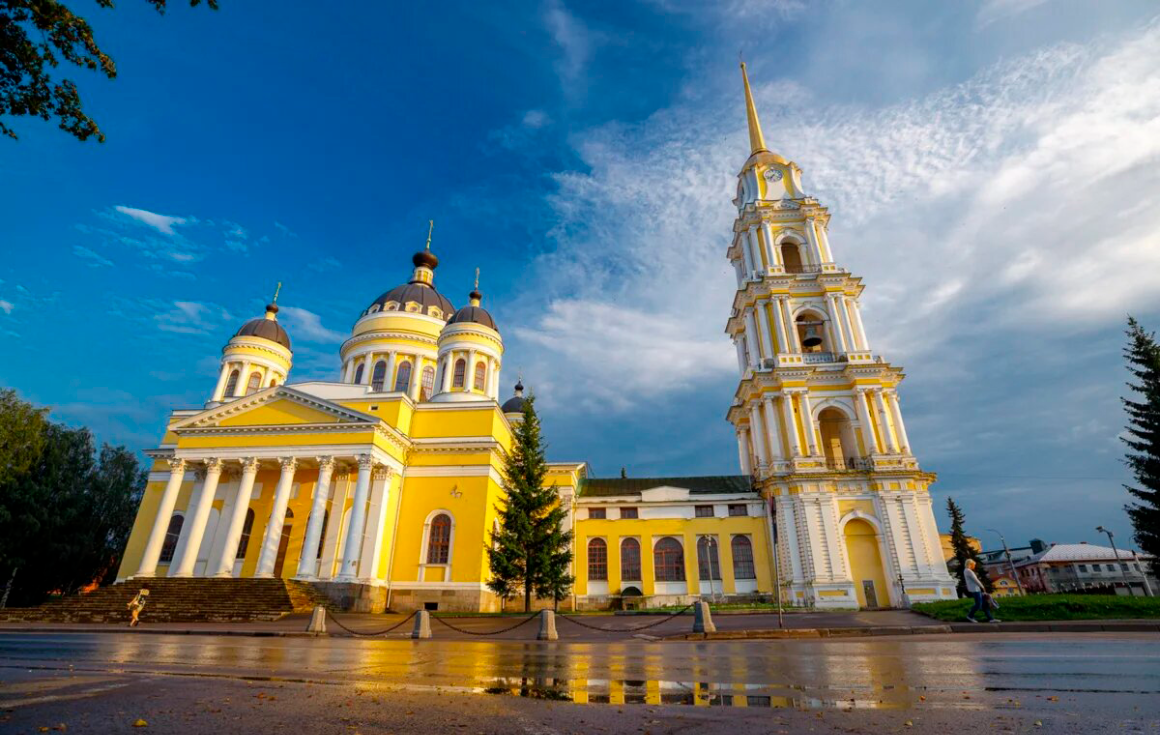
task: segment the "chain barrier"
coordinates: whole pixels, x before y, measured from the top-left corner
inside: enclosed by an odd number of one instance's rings
[[[354,630],[346,626],[334,616],[334,615],[328,608],[325,615],[337,626],[351,635],[360,636],[377,636],[392,632],[406,623],[416,615],[415,611],[398,623],[380,631],[367,632]]]
[[[683,614],[692,608],[692,604],[662,618],[661,620],[651,622],[647,624],[625,629],[611,628],[607,628],[583,622],[578,618],[573,616],[561,615],[559,617],[567,621],[592,630],[603,632],[631,633],[649,629],[660,625],[671,620],[676,617]]]
[[[432,619],[441,623],[452,630],[465,634],[477,636],[487,636],[498,635],[509,632],[526,624],[538,616],[538,612],[532,614],[515,625],[495,631],[489,631],[483,632],[467,630],[451,624],[441,617],[432,616]]]

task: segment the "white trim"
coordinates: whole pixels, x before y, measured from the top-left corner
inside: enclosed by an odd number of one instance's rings
[[[471,466],[453,465],[451,466],[408,466],[402,471],[403,477],[441,477],[445,478],[468,477],[490,477],[498,486],[503,487],[503,476],[499,471],[490,465],[482,466]]]

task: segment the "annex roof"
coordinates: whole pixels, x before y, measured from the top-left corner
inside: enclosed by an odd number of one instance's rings
[[[1057,544],[1039,554],[1026,559],[1021,563],[1079,562],[1113,560],[1117,559],[1116,553],[1112,548],[1089,544],[1078,543],[1076,544]],[[1130,560],[1134,558],[1131,552],[1120,549],[1117,556],[1121,560]],[[1140,556],[1145,559],[1145,554]]]
[[[638,496],[647,491],[657,488],[676,488],[686,490],[691,495],[729,494],[753,493],[752,477],[745,475],[733,476],[669,477],[661,478],[588,478],[584,480],[578,492],[579,498]]]

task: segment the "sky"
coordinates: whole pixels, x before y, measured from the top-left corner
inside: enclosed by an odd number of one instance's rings
[[[338,378],[338,349],[361,311],[380,294],[410,277],[410,260],[435,219],[436,286],[458,306],[465,302],[477,266],[485,301],[505,339],[503,394],[520,374],[537,396],[552,460],[588,460],[595,477],[739,473],[735,436],[724,416],[737,384],[735,352],[724,332],[736,282],[727,259],[735,176],[748,154],[738,52],[747,60],[768,146],[802,166],[806,190],[830,208],[834,258],[864,280],[863,313],[873,352],[906,369],[901,403],[915,454],[940,479],[932,490],[945,531],[944,499],[954,496],[986,548],[1029,540],[1100,543],[1099,523],[1130,547],[1122,459],[1123,331],[1127,313],[1160,328],[1160,18],[1153,2],[1036,0],[964,0],[955,3],[756,0],[410,4],[221,1],[221,11],[176,6],[160,17],[147,3],[124,0],[114,11],[76,2],[119,69],[115,81],[66,67],[108,142],[78,142],[42,120],[8,120],[21,139],[0,144],[0,380],[66,423],[90,426],[99,439],[141,450],[157,445],[169,410],[202,405],[215,387],[221,346],[282,286],[279,317],[295,343],[291,381]]]

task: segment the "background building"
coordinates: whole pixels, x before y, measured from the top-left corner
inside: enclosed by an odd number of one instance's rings
[[[1015,566],[1024,589],[1030,593],[1095,592],[1142,595],[1147,591],[1157,595],[1160,590],[1155,574],[1154,558],[1142,554],[1137,557],[1130,551],[1119,550],[1118,554],[1111,548],[1081,542],[1077,544],[1053,544],[1016,562]]]

